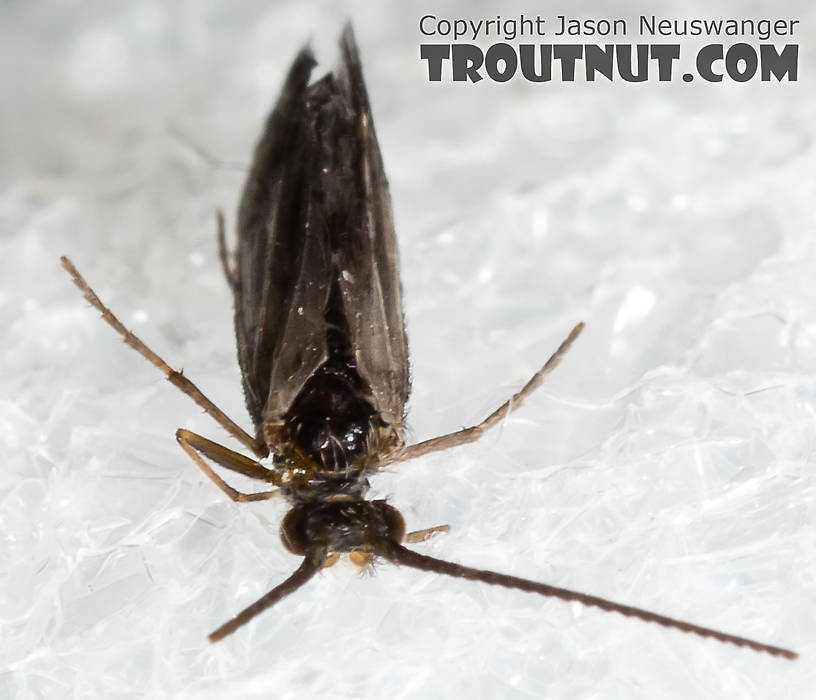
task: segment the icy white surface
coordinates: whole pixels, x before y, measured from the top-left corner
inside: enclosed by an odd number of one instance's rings
[[[816,229],[812,36],[816,11],[809,2],[664,2],[667,16],[784,16],[801,19],[801,82],[790,85],[582,84],[428,85],[418,55],[417,19],[426,8],[406,3],[116,2],[3,4],[0,183],[2,252],[0,392],[0,698],[724,698],[813,697],[816,644]],[[417,440],[476,421],[519,386],[579,319],[588,330],[543,390],[481,443],[390,469],[373,483],[418,528],[449,522],[452,532],[416,547],[431,554],[574,588],[796,649],[803,655],[795,664],[596,611],[381,564],[365,579],[340,564],[221,644],[208,645],[205,634],[280,581],[298,564],[277,539],[285,503],[232,504],[204,478],[174,443],[179,425],[227,442],[226,434],[115,337],[81,298],[57,263],[67,253],[124,321],[247,427],[232,337],[230,301],[214,248],[213,210],[224,206],[231,221],[251,147],[293,54],[310,37],[324,69],[334,64],[336,38],[346,16],[354,20],[395,206],[415,381],[409,419]],[[498,4],[424,3],[440,15],[491,16]],[[631,16],[644,8],[620,1],[606,15]],[[500,10],[558,13],[538,3]]]

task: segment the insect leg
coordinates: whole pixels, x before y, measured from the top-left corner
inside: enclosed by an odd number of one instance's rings
[[[168,381],[186,394],[242,444],[260,457],[267,456],[268,450],[262,442],[252,437],[233,421],[201,392],[199,388],[179,371],[172,368],[158,355],[151,350],[148,346],[122,324],[120,320],[101,301],[94,291],[66,256],[61,256],[61,262],[87,301],[101,313],[102,317],[123,339],[127,344],[164,373]]]
[[[219,641],[250,621],[254,617],[275,604],[283,598],[297,590],[307,582],[321,569],[326,558],[327,551],[325,547],[319,547],[311,550],[307,553],[301,565],[291,576],[209,635],[210,642]]]
[[[513,411],[520,407],[525,399],[537,388],[542,384],[545,378],[559,363],[584,328],[584,324],[580,323],[575,326],[567,337],[547,361],[518,392],[477,425],[411,445],[396,454],[384,464],[409,460],[419,456],[472,442],[480,438],[483,433],[492,427]]]
[[[228,284],[234,293],[237,283],[236,272],[233,264],[230,263],[230,256],[226,245],[225,222],[223,211],[216,210],[218,251],[222,268]]]
[[[249,477],[280,486],[280,476],[274,471],[266,468],[254,461],[224,446],[209,440],[191,431],[184,429],[177,429],[176,438],[180,445],[201,470],[228,496],[235,502],[244,502],[264,500],[280,495],[279,489],[248,494],[238,491],[227,484],[204,460],[201,455],[221,466]]]
[[[404,538],[404,541],[408,543],[416,543],[425,541],[441,533],[445,533],[450,531],[450,525],[440,525],[407,533]]]

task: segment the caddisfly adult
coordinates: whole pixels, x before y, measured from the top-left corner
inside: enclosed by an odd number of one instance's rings
[[[86,298],[127,343],[157,367],[256,457],[251,458],[183,428],[176,432],[177,441],[195,463],[231,500],[248,502],[283,496],[292,504],[280,527],[284,546],[303,559],[295,573],[210,635],[211,642],[221,639],[304,584],[338,553],[347,553],[359,563],[376,556],[401,565],[573,601],[767,653],[795,658],[794,652],[589,595],[490,571],[475,569],[417,553],[401,543],[420,541],[447,525],[406,534],[402,516],[384,500],[367,500],[368,479],[384,466],[473,441],[521,405],[556,366],[584,327],[579,323],[524,387],[478,425],[408,446],[403,443],[406,403],[409,393],[408,353],[389,192],[353,34],[349,26],[342,35],[340,69],[308,84],[315,62],[308,48],[299,52],[258,144],[238,212],[238,240],[233,263],[225,242],[223,216],[218,217],[220,259],[234,297],[237,346],[247,407],[255,429],[252,436],[223,413],[185,376],[171,367],[125,327],[101,301],[67,257],[61,261]],[[211,464],[269,484],[271,489],[249,494],[235,490],[216,473]],[[272,455],[271,467],[258,461]]]

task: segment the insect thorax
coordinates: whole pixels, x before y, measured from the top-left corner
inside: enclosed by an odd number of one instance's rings
[[[308,379],[285,415],[276,420],[270,415],[264,425],[264,438],[274,456],[275,465],[285,473],[284,488],[293,500],[301,501],[325,498],[333,494],[343,494],[361,499],[368,487],[365,475],[377,467],[382,458],[402,444],[399,435],[383,421],[373,407],[364,383],[352,362],[339,358],[330,358]]]
[[[334,268],[323,315],[325,324],[325,360],[309,376],[283,415],[266,415],[263,428],[265,442],[274,456],[276,465],[288,475],[288,481],[304,492],[291,494],[298,500],[311,500],[310,490],[318,488],[317,498],[324,498],[324,492],[350,495],[361,499],[366,488],[365,473],[377,467],[382,459],[402,444],[399,435],[380,415],[368,381],[360,373],[344,300],[339,282],[341,271]]]

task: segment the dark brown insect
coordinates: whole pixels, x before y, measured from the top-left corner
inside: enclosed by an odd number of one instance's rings
[[[293,505],[281,524],[282,543],[293,553],[303,557],[301,565],[287,580],[209,635],[212,642],[223,638],[304,584],[331,558],[346,552],[359,564],[378,556],[401,565],[573,601],[767,653],[795,658],[794,652],[595,597],[499,573],[470,568],[414,552],[401,543],[416,542],[449,528],[440,526],[407,534],[400,512],[382,500],[365,500],[369,477],[384,466],[473,441],[519,406],[557,365],[584,327],[579,323],[539,371],[516,394],[476,426],[406,447],[403,440],[405,404],[409,394],[408,355],[389,193],[351,27],[342,34],[340,68],[309,85],[314,60],[308,48],[298,54],[260,140],[242,198],[238,218],[238,242],[234,267],[226,248],[223,217],[218,215],[219,249],[224,271],[234,296],[237,343],[247,407],[256,432],[251,436],[223,413],[182,373],[173,369],[124,326],[99,299],[67,257],[62,263],[86,298],[129,345],[164,372],[168,380],[187,394],[258,459],[250,458],[185,429],[177,430],[177,440],[196,465],[234,501],[254,501],[283,496]],[[244,494],[227,485],[209,463],[270,484],[271,490]],[[272,454],[271,469],[258,461]]]

